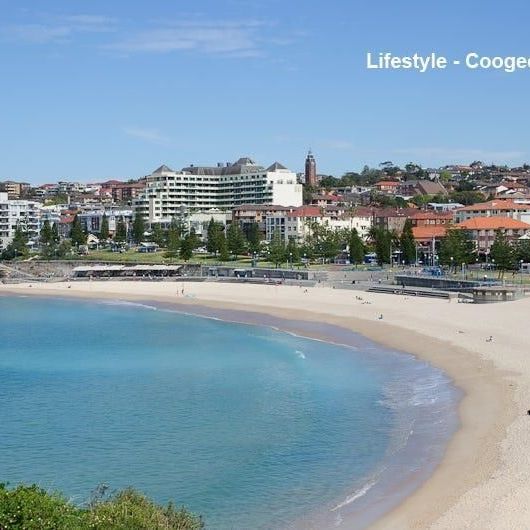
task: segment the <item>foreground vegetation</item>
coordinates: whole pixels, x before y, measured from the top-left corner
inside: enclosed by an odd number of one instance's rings
[[[100,487],[86,508],[76,507],[59,494],[48,493],[37,486],[19,486],[11,490],[4,484],[0,484],[0,528],[7,530],[199,530],[205,527],[201,518],[182,508],[176,510],[171,503],[164,507],[157,505],[135,490],[129,488],[108,496],[106,487]]]

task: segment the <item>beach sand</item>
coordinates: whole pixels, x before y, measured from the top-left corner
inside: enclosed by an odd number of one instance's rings
[[[375,529],[409,530],[414,529],[530,529],[530,452],[528,445],[530,418],[526,411],[530,408],[530,333],[526,327],[530,308],[530,298],[513,302],[487,305],[459,304],[453,301],[407,297],[315,287],[307,289],[287,286],[212,283],[94,281],[67,283],[0,285],[0,293],[106,298],[141,301],[149,300],[265,313],[292,320],[324,322],[348,328],[382,344],[414,354],[444,370],[465,393],[460,406],[460,428],[450,442],[443,460],[434,473],[416,492],[371,527]],[[355,299],[360,294],[364,300]]]

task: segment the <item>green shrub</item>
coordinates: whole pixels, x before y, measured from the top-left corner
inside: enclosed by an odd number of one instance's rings
[[[126,489],[106,497],[106,488],[99,488],[95,497],[86,508],[77,507],[68,502],[61,494],[49,493],[35,485],[29,486],[19,486],[11,490],[4,484],[0,484],[0,528],[7,530],[199,530],[205,527],[201,519],[183,508],[175,509],[172,504],[162,507],[153,502],[140,493],[132,489]]]

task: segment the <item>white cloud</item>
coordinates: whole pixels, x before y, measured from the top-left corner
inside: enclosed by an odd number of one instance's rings
[[[80,15],[50,16],[44,16],[40,17],[38,22],[12,25],[2,28],[1,33],[5,38],[19,42],[33,43],[37,44],[54,43],[60,43],[69,41],[74,35],[82,33],[101,33],[114,31],[115,27],[115,20],[103,16],[78,14]]]
[[[124,127],[123,132],[127,135],[131,137],[152,143],[160,145],[165,145],[170,142],[170,138],[161,133],[159,130],[153,128],[131,127]]]
[[[99,49],[119,55],[128,55],[141,53],[164,54],[179,52],[189,52],[239,58],[252,58],[264,56],[267,46],[280,47],[290,45],[302,35],[294,31],[286,35],[278,31],[274,22],[249,18],[244,20],[213,20],[206,18],[201,14],[189,15],[179,20],[152,20],[144,22],[142,26],[137,26],[130,20],[121,20],[93,14],[80,14],[58,15],[25,13],[28,22],[0,27],[0,36],[11,41],[34,44],[59,44],[68,43],[81,35],[98,34],[112,34],[112,38],[99,39]]]
[[[260,48],[261,40],[257,30],[262,24],[253,20],[238,22],[210,22],[188,21],[165,25],[139,32],[128,38],[106,45],[106,49],[122,53],[168,53],[178,51],[193,51],[211,54],[217,54],[241,57],[254,57],[261,54]]]

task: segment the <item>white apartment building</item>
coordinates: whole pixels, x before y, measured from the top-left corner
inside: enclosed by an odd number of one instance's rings
[[[315,223],[326,226],[333,230],[347,229],[348,230],[356,229],[362,239],[366,239],[370,230],[372,223],[372,218],[370,214],[365,212],[360,212],[357,214],[351,214],[346,211],[339,208],[322,208],[315,206],[302,206],[302,207],[290,209],[283,212],[277,212],[272,214],[266,218],[266,238],[269,242],[277,230],[284,240],[294,239],[301,244],[311,233],[311,225]]]
[[[100,233],[102,221],[105,214],[107,216],[109,232],[113,235],[116,231],[117,225],[120,220],[123,220],[126,224],[130,224],[132,221],[133,213],[131,209],[113,209],[88,211],[77,214],[83,229],[90,233]]]
[[[184,209],[190,212],[207,211],[211,209],[228,210],[243,204],[274,204],[288,206],[299,206],[303,203],[302,192],[302,185],[298,183],[295,174],[277,162],[266,168],[257,164],[249,158],[240,158],[236,163],[219,164],[215,167],[191,166],[175,171],[163,165],[147,177],[146,187],[142,194],[134,200],[135,213],[143,216],[149,223],[158,222],[166,222],[176,216],[181,215]]]
[[[28,233],[30,240],[35,239],[39,236],[40,228],[40,209],[42,205],[38,202],[23,200],[8,200],[8,193],[0,193],[0,250],[5,249],[13,239],[17,225],[21,225]]]

